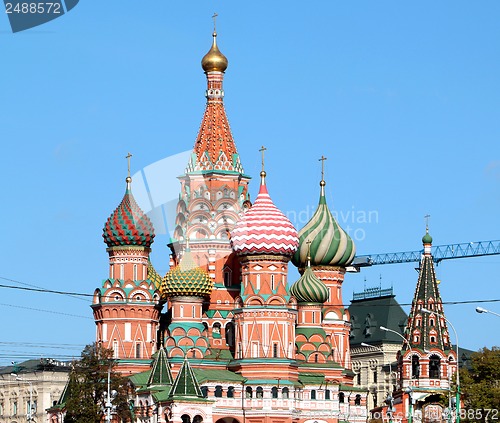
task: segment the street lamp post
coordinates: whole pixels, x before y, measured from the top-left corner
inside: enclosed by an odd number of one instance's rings
[[[407,339],[402,335],[398,332],[392,329],[382,326],[380,326],[380,329],[384,331],[393,333],[400,337],[407,346],[410,351],[411,349],[411,347]],[[401,376],[401,388],[402,386],[402,374]]]
[[[481,314],[483,313],[487,313],[492,314],[496,316],[500,317],[500,314],[486,309],[481,307],[476,307],[476,312]]]
[[[33,404],[33,385],[32,381],[22,378],[17,374],[15,373],[11,373],[11,376],[15,378],[16,381],[22,381],[28,383],[30,388],[29,401],[29,407],[27,407],[27,421],[29,422],[33,420],[33,409],[36,414],[36,410],[34,410]]]
[[[456,340],[456,381],[457,385],[456,396],[456,423],[460,423],[460,389],[459,366],[459,341],[457,332],[455,328],[451,322],[442,314],[438,313],[439,312],[429,310],[425,308],[421,308],[421,311],[428,314],[434,314],[442,318],[450,325],[454,332]]]
[[[409,401],[409,406],[408,423],[412,423],[413,419],[413,390],[411,386],[409,386],[405,389],[405,393],[409,394],[408,395]]]

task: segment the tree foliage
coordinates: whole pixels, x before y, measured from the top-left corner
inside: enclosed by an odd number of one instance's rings
[[[470,368],[463,368],[460,372],[460,381],[463,405],[463,410],[462,414],[466,420],[473,421],[490,421],[500,419],[500,347],[492,347],[492,349],[484,348],[477,352],[472,354]],[[489,412],[486,410],[493,410]]]
[[[110,390],[114,390],[118,393],[112,402],[121,421],[131,421],[131,416],[128,404],[128,399],[130,388],[127,379],[119,375],[115,370],[115,363],[112,359],[114,351],[101,347],[94,343],[85,347],[81,354],[81,359],[73,363],[73,368],[70,373],[65,403],[66,415],[64,419],[65,423],[101,423],[104,414],[107,390],[108,372],[110,370]]]

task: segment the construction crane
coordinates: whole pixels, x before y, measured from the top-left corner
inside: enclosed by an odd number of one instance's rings
[[[440,245],[432,247],[432,254],[433,260],[437,265],[443,260],[458,258],[475,257],[481,256],[496,255],[500,255],[500,239],[493,241],[484,241],[444,245]],[[424,249],[416,251],[364,255],[356,256],[351,265],[350,271],[359,272],[362,267],[367,267],[376,265],[401,263],[420,262]]]

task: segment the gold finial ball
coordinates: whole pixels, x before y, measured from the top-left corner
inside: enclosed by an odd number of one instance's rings
[[[320,181],[320,186],[323,187],[326,185],[326,182],[323,180]]]
[[[126,179],[126,183],[131,183],[132,182],[132,178],[129,176],[127,176]]]
[[[202,67],[205,72],[210,72],[214,71],[223,72],[227,69],[228,63],[227,59],[220,51],[217,46],[216,39],[217,34],[214,31],[213,36],[213,43],[211,48],[207,54],[202,58]]]
[[[261,177],[266,177],[266,172],[265,171],[261,171],[260,174]]]

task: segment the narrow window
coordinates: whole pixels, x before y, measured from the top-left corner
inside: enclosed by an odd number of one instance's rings
[[[344,403],[345,399],[345,394],[342,392],[340,392],[339,395],[339,403]]]
[[[354,405],[359,405],[357,406],[361,405],[361,395],[359,394],[357,394],[355,398]]]
[[[378,380],[378,376],[377,371],[374,371],[373,374],[373,383],[375,383],[376,384]]]
[[[136,343],[136,358],[141,358],[141,345],[140,343]]]
[[[256,277],[256,289],[259,290],[260,290],[260,287],[261,277],[259,273]]]
[[[273,343],[273,358],[277,358],[278,356],[278,343]]]
[[[325,389],[325,400],[330,400],[331,396],[331,391],[327,389],[326,391]]]
[[[312,389],[314,390],[311,390],[311,399],[314,400],[316,399],[316,390]]]
[[[263,398],[263,388],[259,386],[258,388],[257,386],[256,393],[256,398]]]
[[[246,398],[251,399],[253,396],[253,391],[252,387],[248,386],[246,388],[245,394]]]
[[[361,373],[357,373],[357,385],[361,385]]]
[[[314,357],[314,362],[317,363],[318,363],[318,354],[315,354]]]
[[[289,389],[286,387],[285,386],[282,390],[282,398],[287,399],[289,398]]]
[[[223,393],[223,389],[221,385],[217,385],[215,388],[215,397],[220,398],[221,398]]]
[[[113,343],[113,358],[118,358],[118,341],[114,340]]]
[[[124,266],[122,263],[120,266],[120,279],[124,279]]]
[[[278,398],[278,388],[276,387],[272,387],[271,392],[273,400],[274,399]]]
[[[223,277],[224,275],[224,285],[227,287],[231,286],[231,273],[229,271],[225,271]]]
[[[271,290],[273,290],[274,292],[275,288],[275,276],[273,273],[271,276]]]
[[[234,398],[234,388],[233,386],[229,386],[227,390],[227,398]]]
[[[133,267],[133,279],[134,281],[137,280],[137,264],[134,264]]]

